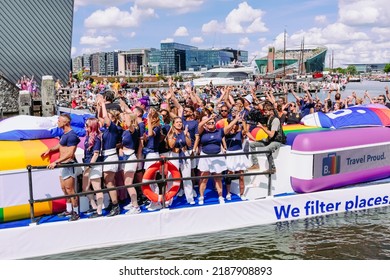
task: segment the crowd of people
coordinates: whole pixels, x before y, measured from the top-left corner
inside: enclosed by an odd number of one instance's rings
[[[287,141],[281,126],[285,124],[298,124],[304,116],[320,111],[329,112],[364,103],[354,93],[342,101],[339,89],[329,88],[327,97],[321,101],[317,96],[317,92],[311,93],[306,85],[302,84],[303,97],[294,91],[294,87],[258,83],[254,86],[245,85],[237,87],[227,86],[216,87],[211,84],[201,89],[193,88],[189,82],[180,88],[169,79],[169,88],[164,90],[145,90],[139,87],[124,89],[119,81],[110,84],[105,79],[94,87],[88,83],[73,85],[72,95],[90,100],[89,109],[97,115],[87,120],[85,126],[87,134],[84,145],[84,163],[92,165],[84,167],[83,180],[83,190],[99,190],[103,184],[108,189],[111,202],[107,216],[114,216],[120,213],[120,201],[131,200],[124,208],[128,214],[137,214],[141,212],[140,205],[144,203],[145,198],[138,188],[129,188],[124,192],[114,188],[119,185],[130,186],[134,183],[141,182],[143,174],[160,156],[180,158],[172,161],[184,178],[194,175],[201,176],[200,180],[183,180],[179,195],[184,195],[187,203],[193,205],[197,197],[199,206],[204,204],[206,197],[205,192],[209,175],[216,175],[213,180],[220,204],[232,199],[230,191],[232,178],[238,179],[241,200],[245,200],[244,171],[260,170],[257,155],[246,155],[242,152],[257,151],[266,152],[269,167],[267,171],[271,174],[277,172],[272,154]],[[51,152],[59,150],[60,158],[48,166],[53,169],[58,163],[74,162],[74,152],[79,140],[71,130],[69,115],[60,115],[57,126],[64,129],[64,133],[58,145],[45,152],[42,156],[47,156]],[[74,184],[75,172],[70,168],[62,168],[61,185],[65,195],[74,193],[69,186]],[[91,209],[91,218],[103,216],[103,194],[98,195],[88,195]],[[79,220],[78,201],[74,197],[68,201],[66,210],[62,215],[70,215],[71,220]],[[387,86],[386,93],[373,99],[367,91],[364,96],[369,102],[390,105],[385,99],[390,97]],[[163,208],[161,202],[151,201],[146,208],[151,211]],[[263,130],[267,137],[258,140],[251,132],[256,128]],[[151,189],[158,195],[161,191],[158,184],[151,184]],[[287,102],[287,93],[294,95],[295,101]],[[259,97],[257,92],[259,87],[263,88],[264,97]],[[144,162],[127,162],[139,159],[149,159]],[[124,164],[109,164],[123,159]],[[165,202],[168,208],[172,203],[172,199]],[[94,163],[107,162],[102,166]],[[199,186],[198,192],[194,188],[195,184]],[[193,158],[198,154],[201,158]],[[62,91],[60,85],[57,90]]]
[[[39,91],[39,87],[37,83],[34,79],[34,75],[30,78],[25,76],[22,76],[16,83],[16,88],[17,86],[20,90],[27,91],[28,91],[33,99],[39,98],[40,94]]]

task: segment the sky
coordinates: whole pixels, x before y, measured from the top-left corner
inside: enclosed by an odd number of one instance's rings
[[[300,47],[302,40],[306,46],[320,45],[328,47],[328,55],[324,66],[329,67],[331,54],[333,54],[333,67],[345,67],[349,63],[390,63],[390,7],[387,0],[329,0],[323,1],[313,0],[249,0],[245,1],[227,0],[75,0],[72,47],[72,57],[87,53],[102,51],[127,50],[137,48],[160,48],[161,42],[175,42],[195,46],[201,49],[221,48],[228,47],[249,51],[249,61],[266,55],[268,47],[273,46],[277,49],[283,49],[285,31],[287,48]]]

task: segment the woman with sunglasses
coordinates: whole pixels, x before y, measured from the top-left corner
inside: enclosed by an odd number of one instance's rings
[[[299,111],[296,103],[294,102],[289,103],[288,112],[286,116],[286,124],[299,124],[301,120],[302,116],[302,115]]]
[[[198,128],[200,137],[201,155],[213,155],[222,154],[226,149],[226,144],[224,140],[224,136],[225,136],[223,128],[219,129],[216,128],[215,115],[213,114],[209,117],[204,117],[200,123]],[[221,175],[223,171],[227,169],[226,165],[226,161],[224,157],[203,157],[199,159],[198,169],[201,171],[201,176],[207,176],[211,174],[216,175]],[[204,202],[204,194],[207,184],[208,178],[201,178],[199,184],[199,190],[200,194],[198,204],[203,206]],[[214,179],[219,198],[219,203],[225,203],[224,199],[222,195],[222,177],[215,177]]]

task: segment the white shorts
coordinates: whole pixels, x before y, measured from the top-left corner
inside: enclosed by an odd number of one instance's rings
[[[247,156],[246,155],[242,155],[232,156],[232,154],[237,153],[241,153],[244,151],[242,150],[239,150],[235,151],[226,151],[227,155],[231,155],[229,156],[227,156],[226,159],[227,170],[232,171],[243,171],[247,169],[250,165],[250,162]]]
[[[149,153],[147,154],[145,159],[155,159],[153,158],[159,159],[160,157],[159,153],[157,152],[155,153]],[[154,161],[145,161],[144,164],[144,169],[146,170],[153,164],[158,160]]]
[[[102,177],[102,166],[100,165],[93,165],[95,166],[87,167],[86,168],[84,172],[85,175],[88,175],[89,179],[98,179]]]
[[[103,172],[117,172],[118,170],[118,164],[116,163],[112,163],[114,164],[109,164],[103,165]],[[114,155],[104,156],[104,162],[118,161],[119,159],[117,154],[112,154]]]
[[[226,162],[226,158],[221,156],[222,157],[199,158],[198,169],[202,172],[206,172],[215,173],[219,174],[226,170],[227,170]],[[206,154],[202,152],[201,153],[202,156],[208,154]],[[218,153],[221,154],[223,153]]]
[[[136,172],[137,168],[138,162],[127,162],[123,164],[122,164],[124,172]],[[123,159],[124,161],[137,160],[137,158],[134,150],[124,150],[123,152],[124,154]]]

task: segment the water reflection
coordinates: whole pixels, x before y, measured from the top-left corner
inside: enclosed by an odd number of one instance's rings
[[[239,259],[292,260],[296,259],[311,260],[381,259],[390,259],[390,208],[384,208],[330,215],[307,219],[226,231],[208,234],[133,244],[49,256],[35,259],[147,259],[172,260],[226,260]]]

